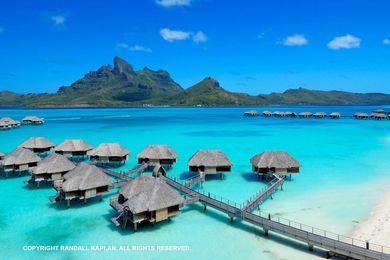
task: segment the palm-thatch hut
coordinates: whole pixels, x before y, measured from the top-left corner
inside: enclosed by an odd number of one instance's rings
[[[304,118],[308,118],[313,116],[314,115],[310,112],[302,112],[298,114],[299,117]]]
[[[290,111],[286,111],[285,113],[284,111],[285,116],[290,117],[297,117],[297,114],[294,112]]]
[[[277,111],[273,112],[273,115],[276,117],[284,117],[285,115],[285,113],[281,111]]]
[[[171,167],[176,161],[178,156],[177,152],[170,148],[169,146],[165,145],[149,145],[137,155],[138,161],[139,164],[144,163],[146,163],[151,166],[154,166],[159,164],[167,167]]]
[[[256,155],[251,158],[250,161],[251,162],[253,171],[260,175],[265,176],[274,173],[282,175],[285,175],[293,173],[299,173],[299,169],[301,166],[301,164],[287,152],[283,151],[268,151]]]
[[[4,153],[0,151],[0,166],[1,164],[1,163],[3,160],[5,156],[5,154]]]
[[[370,117],[371,116],[366,113],[358,112],[357,111],[354,115],[355,118],[358,119],[369,119]]]
[[[145,174],[143,174],[132,181],[125,184],[119,191],[119,195],[111,198],[110,203],[111,207],[115,209],[119,213],[118,217],[111,219],[116,226],[122,225],[122,229],[126,227],[127,222],[132,222],[135,230],[137,230],[137,224],[143,222],[155,223],[166,220],[180,213],[180,208],[184,205],[184,200],[182,196],[162,180]]]
[[[227,172],[231,172],[232,163],[228,157],[220,150],[200,150],[192,156],[188,162],[189,167],[189,171],[194,172],[199,172],[206,175],[209,174],[215,174],[219,173],[222,179],[222,174]]]
[[[31,170],[38,165],[36,164],[42,159],[30,150],[23,148],[18,148],[9,154],[5,156],[2,162],[2,167],[7,177],[9,172],[19,172],[19,173],[30,170]]]
[[[55,153],[57,153],[73,159],[81,159],[85,158],[86,155],[87,157],[88,152],[93,149],[93,146],[84,141],[80,139],[68,139],[63,142],[54,148]]]
[[[11,127],[17,127],[21,125],[21,123],[20,122],[9,117],[4,117],[0,119],[0,122],[4,122],[6,124]]]
[[[255,110],[252,110],[244,112],[244,116],[252,117],[255,116],[259,116],[259,112]]]
[[[23,124],[30,124],[39,125],[44,123],[44,119],[42,118],[40,118],[36,116],[28,116],[22,119],[22,121]]]
[[[264,117],[270,117],[274,114],[270,111],[263,111],[262,114]]]
[[[20,147],[28,149],[36,153],[40,154],[50,152],[55,146],[51,141],[43,137],[31,137],[17,147]]]
[[[127,159],[129,154],[130,154],[129,150],[128,150],[121,145],[117,143],[103,143],[99,145],[99,146],[92,150],[88,152],[91,162],[99,165],[108,166],[119,166],[124,164]]]
[[[319,118],[324,118],[328,115],[324,112],[316,112],[314,115],[314,117]]]
[[[85,204],[87,199],[99,196],[102,198],[101,196],[109,191],[113,187],[113,183],[109,177],[99,168],[93,165],[87,164],[83,162],[78,164],[75,168],[63,175],[63,182],[55,182],[54,186],[58,193],[56,197],[52,197],[51,200],[53,202],[59,202],[65,200],[69,208],[70,202],[73,199],[83,199]]]
[[[339,119],[341,116],[342,115],[338,112],[332,112],[329,116],[330,118],[335,119]]]
[[[374,113],[384,113],[386,112],[382,109],[377,109],[372,111]]]
[[[369,116],[371,116],[371,118],[378,120],[383,120],[388,119],[388,116],[386,114],[382,113],[373,113]]]
[[[48,182],[49,181],[60,181],[65,174],[76,167],[72,162],[62,155],[57,154],[53,153],[38,163],[37,167],[30,172],[32,178],[27,182],[30,184],[35,184],[39,187],[40,182],[44,181]]]
[[[6,130],[11,128],[11,126],[6,123],[7,122],[1,121],[0,122],[0,130]]]

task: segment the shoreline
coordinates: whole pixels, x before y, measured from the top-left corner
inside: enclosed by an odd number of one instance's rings
[[[367,217],[355,227],[349,235],[354,238],[370,242],[371,243],[380,245],[385,246],[390,248],[390,185],[387,185],[385,189],[381,194],[379,199],[373,207]]]

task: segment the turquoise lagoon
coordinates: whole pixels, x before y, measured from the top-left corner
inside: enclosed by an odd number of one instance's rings
[[[284,191],[278,191],[272,200],[268,200],[260,207],[260,211],[267,212],[320,228],[347,235],[358,222],[366,217],[390,180],[390,121],[358,120],[347,118],[336,120],[325,119],[253,118],[242,117],[243,112],[252,108],[126,108],[86,109],[0,109],[0,116],[10,116],[19,120],[27,115],[35,115],[47,118],[44,126],[24,126],[12,130],[0,132],[0,151],[9,152],[30,136],[45,136],[57,144],[66,138],[82,138],[96,146],[102,142],[120,142],[131,151],[131,158],[123,168],[133,168],[136,164],[135,156],[148,144],[168,144],[179,153],[178,163],[169,171],[169,175],[179,178],[189,177],[186,164],[189,157],[199,149],[221,149],[228,155],[234,164],[232,173],[226,174],[224,180],[208,179],[204,185],[204,189],[241,204],[265,185],[251,171],[249,159],[252,155],[267,150],[287,150],[303,164],[301,173],[285,184]],[[137,232],[117,229],[109,220],[116,215],[109,205],[109,198],[116,190],[105,196],[103,201],[94,200],[85,205],[74,202],[70,209],[51,205],[48,198],[56,193],[51,187],[35,189],[23,185],[27,177],[5,178],[0,178],[0,250],[3,259],[47,258],[54,259],[79,259],[93,257],[99,259],[111,257],[121,258],[130,257],[149,259],[179,259],[184,257],[188,259],[210,258],[221,259],[253,258],[268,259],[314,259],[322,256],[320,252],[312,254],[308,252],[306,246],[272,235],[267,240],[263,237],[261,229],[237,221],[230,223],[228,217],[212,209],[204,211],[201,205],[186,206],[180,215],[167,222],[144,227]],[[187,251],[158,251],[140,247],[136,250],[122,251],[26,251],[22,247],[35,245],[128,246],[158,246],[163,245],[188,246]],[[275,110],[340,112],[345,115],[351,115],[357,111],[368,112],[378,107],[358,106],[327,107],[306,106],[302,107],[266,107]]]

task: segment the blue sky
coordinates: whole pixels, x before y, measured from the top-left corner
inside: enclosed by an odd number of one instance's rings
[[[127,60],[137,69],[145,67],[167,70],[176,81],[184,87],[189,87],[209,75],[220,81],[221,85],[230,90],[253,94],[283,91],[288,88],[302,87],[327,90],[333,89],[360,92],[381,92],[390,93],[390,1],[329,0],[323,1],[295,0],[277,0],[269,1],[255,0],[241,1],[225,0],[122,0],[102,1],[48,0],[20,1],[2,1],[0,12],[0,89],[23,93],[30,92],[55,92],[59,86],[69,85],[89,71],[112,62],[113,57],[117,55]]]

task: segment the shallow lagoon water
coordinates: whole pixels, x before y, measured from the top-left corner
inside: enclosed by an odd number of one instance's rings
[[[120,142],[131,151],[130,159],[123,168],[133,168],[136,164],[135,156],[148,144],[166,143],[180,153],[178,163],[169,171],[169,175],[179,178],[188,177],[186,164],[189,157],[199,149],[221,149],[228,155],[234,164],[232,173],[226,174],[224,179],[213,178],[206,181],[204,189],[241,204],[265,185],[251,173],[249,159],[252,155],[267,150],[287,150],[303,164],[300,174],[296,175],[284,185],[284,191],[278,191],[272,200],[267,200],[259,209],[264,212],[269,212],[306,224],[347,235],[358,222],[364,219],[390,180],[390,121],[358,120],[347,118],[337,120],[243,117],[243,112],[252,108],[132,108],[82,109],[43,109],[35,110],[13,109],[0,109],[0,116],[10,116],[19,120],[28,114],[46,117],[46,123],[42,126],[23,126],[17,129],[0,132],[0,151],[9,152],[30,136],[45,136],[57,144],[66,138],[81,138],[96,146],[102,142]],[[227,216],[211,209],[204,212],[202,205],[186,206],[180,215],[167,222],[144,227],[137,232],[117,229],[109,220],[116,214],[108,204],[109,198],[116,190],[105,196],[103,202],[95,200],[85,205],[73,202],[71,209],[51,205],[48,198],[56,193],[50,186],[34,190],[23,183],[28,177],[0,178],[0,248],[4,257],[12,259],[33,258],[64,258],[79,259],[93,256],[98,258],[117,257],[169,258],[176,259],[185,257],[189,259],[212,257],[219,259],[253,258],[270,259],[316,259],[318,255],[308,253],[306,246],[272,235],[267,240],[263,237],[261,229],[237,221],[230,223]],[[191,247],[189,251],[69,251],[39,252],[23,251],[24,245],[182,245]],[[351,116],[355,111],[368,112],[376,108],[367,106],[311,107],[266,107],[272,110],[312,111],[339,112]]]

